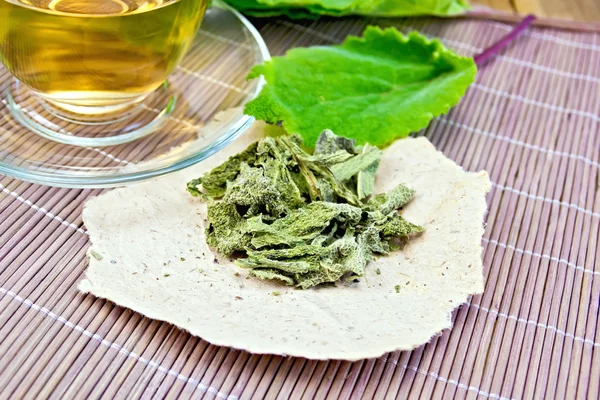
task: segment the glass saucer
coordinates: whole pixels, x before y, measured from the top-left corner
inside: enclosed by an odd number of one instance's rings
[[[129,142],[98,147],[93,134],[86,138],[85,146],[70,145],[58,137],[36,133],[25,127],[27,120],[39,119],[44,112],[52,112],[41,108],[34,97],[16,112],[10,110],[14,102],[10,95],[19,84],[0,63],[0,174],[40,184],[78,188],[91,188],[120,186],[173,172],[194,164],[215,153],[236,138],[252,123],[253,119],[243,114],[243,105],[257,95],[264,83],[262,78],[249,81],[245,79],[251,67],[270,59],[268,50],[259,33],[246,18],[220,1],[215,1],[208,11],[190,49],[180,64],[160,90],[158,97],[171,99],[166,115],[161,107],[156,108],[157,117],[161,122],[154,131]],[[51,120],[52,115],[46,115],[47,120]]]

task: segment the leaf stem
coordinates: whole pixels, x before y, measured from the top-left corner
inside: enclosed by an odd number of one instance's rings
[[[477,66],[480,67],[484,65],[489,59],[493,57],[517,38],[517,36],[527,29],[536,18],[534,15],[530,14],[525,17],[514,29],[496,43],[489,47],[479,54],[474,57],[474,60]]]

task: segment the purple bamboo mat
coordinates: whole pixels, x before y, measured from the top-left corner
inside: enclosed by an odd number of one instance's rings
[[[482,69],[460,105],[422,131],[440,150],[468,170],[487,169],[494,184],[488,199],[490,208],[484,242],[485,294],[474,297],[454,313],[454,327],[412,352],[392,352],[378,359],[355,362],[317,362],[304,359],[254,355],[211,345],[170,325],[153,321],[99,299],[79,294],[75,288],[86,267],[87,234],[80,218],[83,202],[101,191],[50,188],[1,177],[0,182],[0,398],[205,398],[209,399],[462,398],[520,399],[541,398],[600,398],[600,268],[598,264],[600,215],[600,34],[565,32],[535,28]],[[302,23],[286,21],[259,21],[259,28],[274,56],[292,47],[341,42],[347,34],[360,34],[370,20],[346,19]],[[465,55],[475,54],[505,34],[512,26],[497,22],[412,20],[376,21],[381,26],[395,25],[405,32],[415,29],[440,38],[446,45]]]

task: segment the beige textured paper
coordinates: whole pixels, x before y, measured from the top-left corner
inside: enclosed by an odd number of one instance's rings
[[[424,226],[425,233],[408,244],[403,251],[370,263],[367,267],[367,276],[359,283],[348,287],[322,288],[302,291],[254,279],[246,279],[246,272],[226,259],[217,259],[204,242],[205,206],[185,191],[185,183],[220,163],[263,135],[264,125],[256,122],[253,127],[234,143],[205,162],[176,174],[154,181],[111,191],[88,202],[84,211],[84,219],[91,238],[93,251],[86,277],[80,284],[80,290],[108,299],[153,318],[170,322],[214,344],[229,346],[254,352],[301,356],[313,359],[340,359],[353,360],[380,356],[389,351],[414,348],[425,343],[434,335],[451,326],[450,313],[470,295],[483,292],[481,249],[484,215],[486,210],[485,193],[491,188],[486,172],[466,173],[436,150],[425,138],[399,140],[385,151],[377,176],[377,191],[389,190],[399,183],[405,183],[418,192],[403,214],[411,221]]]

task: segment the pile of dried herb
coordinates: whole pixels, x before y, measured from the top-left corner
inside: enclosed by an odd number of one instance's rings
[[[388,193],[370,197],[374,189],[375,175],[382,152],[376,147],[368,145],[356,146],[355,141],[337,136],[327,129],[318,138],[313,155],[303,150],[300,136],[286,136],[264,139],[254,144],[202,177],[188,183],[187,188],[191,194],[207,199],[209,226],[207,232],[207,243],[223,255],[240,255],[236,262],[239,266],[251,269],[250,275],[262,279],[275,279],[304,289],[325,283],[353,280],[364,275],[365,266],[374,254],[387,254],[395,245],[394,240],[406,241],[410,236],[422,232],[422,228],[407,221],[400,215],[399,210],[411,200],[414,191],[401,184]]]

